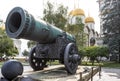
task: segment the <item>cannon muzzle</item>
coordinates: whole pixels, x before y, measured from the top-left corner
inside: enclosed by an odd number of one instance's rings
[[[35,19],[34,17],[25,10],[19,7],[16,7],[12,9],[8,15],[6,21],[6,32],[9,37],[18,39],[21,38],[35,41],[41,43],[50,43],[55,41],[55,40],[58,36],[62,36],[62,35],[64,31],[63,31],[60,29],[45,22],[44,21]],[[67,38],[71,40],[74,40],[74,38],[71,34],[67,34]]]

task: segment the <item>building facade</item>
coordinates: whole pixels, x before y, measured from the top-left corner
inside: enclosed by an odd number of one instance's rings
[[[76,24],[77,22],[77,18],[80,18],[82,22],[84,25],[84,32],[87,36],[87,44],[86,42],[87,46],[89,46],[97,45],[97,39],[99,36],[98,32],[96,31],[95,30],[95,23],[94,18],[89,15],[88,16],[87,18],[85,15],[85,14],[84,10],[79,8],[75,8],[73,11],[72,9],[68,16],[68,23],[71,24]]]

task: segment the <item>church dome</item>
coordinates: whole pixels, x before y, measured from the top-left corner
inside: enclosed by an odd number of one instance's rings
[[[68,14],[74,16],[80,15],[83,15],[84,17],[85,14],[83,10],[79,8],[74,10],[73,10]]]
[[[92,17],[88,17],[85,19],[85,23],[91,23],[89,22],[94,23],[94,18]]]

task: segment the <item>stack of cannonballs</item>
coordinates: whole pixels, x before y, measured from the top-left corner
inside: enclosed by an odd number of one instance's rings
[[[32,79],[27,77],[23,77],[21,76],[23,73],[23,65],[19,62],[15,60],[10,60],[6,62],[5,62],[2,67],[1,70],[1,74],[2,72],[3,77],[1,77],[0,81],[35,81]]]

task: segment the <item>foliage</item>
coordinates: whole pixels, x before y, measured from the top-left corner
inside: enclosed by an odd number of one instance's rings
[[[30,41],[27,43],[28,47],[28,48],[32,48],[36,43],[35,41]]]
[[[119,9],[120,3],[117,2],[117,0],[116,1],[112,1],[104,0],[106,5],[102,7],[101,12],[102,12],[102,16],[101,14],[102,18],[103,22],[104,20],[103,25],[103,31],[106,33],[115,33],[119,32],[120,27],[119,26],[120,22],[119,24],[120,17],[119,16],[120,12],[119,14]]]
[[[5,56],[3,55],[8,56],[13,56],[18,53],[17,47],[16,49],[13,44],[13,40],[8,37],[5,32],[6,31],[4,31],[0,29],[0,57]]]
[[[118,51],[118,49],[120,50],[120,22],[119,21],[120,21],[120,12],[119,12],[120,11],[120,3],[119,0],[113,0],[114,1],[104,0],[106,2],[104,3],[105,5],[101,9],[102,14],[101,14],[101,18],[103,19],[101,21],[104,21],[102,22],[103,24],[102,24],[102,27],[103,27],[103,32],[104,32],[105,38],[104,38],[104,42],[105,44],[108,44],[109,47],[110,53],[114,55],[114,54],[118,54],[119,51]],[[118,51],[117,53],[116,53],[116,50]],[[120,55],[119,55],[119,58],[120,58]],[[120,62],[120,59],[119,59],[119,62]],[[120,54],[120,53],[119,53]],[[117,59],[116,60],[117,60]]]
[[[98,61],[97,57],[108,57],[108,48],[107,47],[103,47],[93,46],[89,46],[91,47],[87,47],[81,50],[80,52],[81,52],[83,57],[85,57],[85,56],[89,58],[90,58],[90,59],[93,65],[94,63],[94,61],[97,60]]]
[[[51,4],[53,3],[47,2],[47,4],[45,8],[43,14],[44,12],[44,15],[43,20],[44,20],[49,23],[63,30],[65,30],[65,26],[67,22],[67,17],[66,19],[67,12],[67,8],[62,5],[59,5],[55,11],[56,6],[55,8],[54,5]]]
[[[29,54],[30,53],[26,50],[25,49],[23,53],[21,53],[25,56],[28,56]]]
[[[86,34],[84,32],[84,24],[82,22],[81,18],[77,17],[76,18],[76,24],[68,24],[67,31],[71,33],[71,34],[75,36],[77,42],[76,42],[79,48],[79,50],[85,46],[86,44]]]

